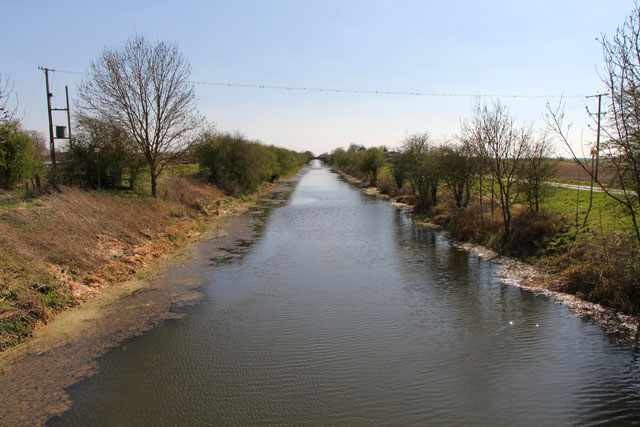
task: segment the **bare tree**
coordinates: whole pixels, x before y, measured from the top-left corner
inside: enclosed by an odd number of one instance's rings
[[[474,116],[471,122],[463,122],[461,139],[472,155],[484,165],[498,186],[499,204],[502,211],[504,230],[503,236],[506,241],[510,236],[510,228],[512,216],[512,208],[516,201],[518,194],[518,176],[521,171],[524,157],[531,139],[531,128],[517,128],[507,110],[499,101],[494,101],[491,107],[477,103],[474,109]]]
[[[373,147],[361,152],[362,154],[359,159],[358,168],[362,171],[368,179],[370,176],[370,185],[376,185],[377,183],[379,171],[385,164],[385,159],[382,153],[382,150],[376,147]]]
[[[640,27],[640,9],[636,3],[634,9],[622,26],[618,27],[615,35],[610,39],[603,35],[602,42],[606,73],[604,80],[608,89],[610,103],[609,107],[610,119],[604,128],[607,137],[603,145],[605,157],[614,166],[617,183],[621,186],[622,194],[615,195],[611,192],[607,193],[624,206],[632,219],[638,241],[640,244],[640,229],[638,223],[638,215],[640,215]]]
[[[360,145],[355,143],[351,143],[347,150],[347,153],[350,154],[354,154],[360,151],[364,151],[367,149],[362,145]]]
[[[17,109],[17,99],[14,106],[12,106],[11,97],[13,90],[13,82],[10,81],[9,76],[4,74],[0,73],[0,123],[6,123],[10,122],[14,120]]]
[[[481,172],[477,160],[473,157],[468,147],[464,145],[454,146],[447,145],[440,148],[439,161],[442,179],[454,196],[457,207],[466,207],[470,199],[471,189],[477,178],[477,174]]]
[[[134,36],[120,49],[106,49],[97,60],[91,63],[88,78],[82,82],[79,92],[81,101],[79,106],[85,114],[120,125],[127,131],[146,159],[151,180],[151,195],[157,197],[157,179],[166,165],[179,159],[186,150],[202,121],[196,110],[196,99],[193,85],[190,81],[191,67],[179,51],[176,45],[163,42],[150,43],[141,36]]]
[[[387,157],[387,163],[389,167],[391,173],[395,181],[399,191],[402,191],[405,183],[408,178],[409,173],[410,159],[410,153],[405,152],[401,150],[400,151],[389,153]]]
[[[639,155],[633,153],[632,144],[620,144],[614,139],[609,139],[600,145],[601,150],[600,155],[601,162],[610,166],[614,173],[614,179],[606,183],[597,173],[597,169],[593,169],[583,158],[579,157],[571,145],[570,138],[571,124],[565,124],[564,109],[564,104],[562,100],[555,109],[548,102],[546,106],[547,112],[545,118],[548,127],[554,131],[571,154],[573,159],[602,190],[605,194],[619,204],[630,217],[637,242],[640,246],[640,226],[639,222],[640,208],[639,193],[640,195],[640,176],[633,171],[639,168],[638,161]],[[624,146],[632,149],[625,154]],[[616,184],[621,187],[616,189]],[[636,160],[634,165],[634,156]]]
[[[407,176],[411,182],[414,193],[417,197],[415,209],[420,212],[426,212],[437,204],[437,194],[440,177],[440,169],[438,163],[438,149],[433,145],[429,133],[417,133],[406,137],[403,144],[403,153],[405,153],[408,163]]]
[[[555,166],[550,160],[552,153],[551,141],[546,134],[538,138],[534,138],[526,148],[522,171],[519,174],[525,198],[529,205],[530,211],[534,214],[538,214],[540,210],[540,203],[545,196],[549,187],[545,182],[552,176]]]
[[[44,156],[48,154],[49,152],[48,142],[44,134],[41,132],[32,130],[25,131],[28,135],[33,141],[39,154]]]
[[[598,174],[598,168],[593,168],[575,152],[570,143],[570,125],[564,124],[564,103],[562,99],[556,108],[552,108],[548,102],[546,120],[548,125],[561,139],[573,158],[601,189],[621,206],[630,218],[637,242],[640,246],[640,57],[640,9],[636,3],[634,9],[612,38],[603,35],[601,41],[605,66],[602,78],[607,87],[608,93],[606,98],[609,102],[606,122],[598,129],[602,131],[604,137],[597,155],[615,174],[613,181],[605,182]]]

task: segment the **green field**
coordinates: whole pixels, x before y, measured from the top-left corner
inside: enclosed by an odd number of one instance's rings
[[[589,209],[589,204],[590,192],[582,190],[554,187],[548,187],[548,194],[542,204],[543,208],[550,213],[560,214],[566,217],[568,222],[574,225],[577,223],[581,228]],[[593,204],[586,223],[586,229],[593,231],[601,231],[605,232],[614,231],[626,232],[630,231],[631,225],[631,219],[615,200],[603,193],[597,192],[593,192]]]

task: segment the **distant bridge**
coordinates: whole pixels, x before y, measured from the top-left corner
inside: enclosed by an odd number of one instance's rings
[[[327,157],[323,156],[318,156],[314,157],[311,157],[309,158],[307,163],[309,163],[314,160],[319,160],[326,164],[328,163],[328,161]]]

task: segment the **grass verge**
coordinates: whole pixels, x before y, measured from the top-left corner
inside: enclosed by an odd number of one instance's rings
[[[17,194],[2,194],[0,207],[0,351],[26,340],[39,326],[51,320],[56,313],[91,297],[110,284],[124,280],[155,259],[166,256],[187,240],[206,229],[212,217],[224,214],[236,200],[228,197],[215,187],[193,178],[168,175],[161,183],[158,200],[135,192],[86,191],[75,188],[63,187],[60,192],[27,197]]]

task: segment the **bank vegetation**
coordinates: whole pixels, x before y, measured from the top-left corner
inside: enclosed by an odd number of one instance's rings
[[[190,238],[214,227],[220,217],[230,214],[239,203],[251,200],[252,195],[278,179],[289,176],[306,164],[306,155],[248,140],[239,135],[207,132],[192,145],[194,163],[178,164],[167,169],[157,185],[158,198],[148,196],[150,182],[145,170],[134,154],[117,148],[124,142],[114,137],[119,131],[113,131],[111,138],[92,140],[88,146],[78,141],[67,162],[57,176],[59,183],[55,186],[44,181],[41,189],[13,189],[0,192],[0,329],[0,350],[21,342],[40,326],[51,320],[57,312],[74,305],[98,293],[102,288],[126,279],[153,260],[166,256]],[[100,144],[104,155],[97,164],[94,156],[80,154],[92,152],[90,144]],[[132,173],[130,168],[141,169]]]
[[[239,134],[224,133],[204,124],[196,109],[190,66],[174,45],[163,42],[152,43],[137,35],[118,49],[106,49],[91,66],[87,78],[81,83],[80,98],[73,121],[74,137],[63,151],[57,150],[55,164],[41,134],[23,129],[16,115],[16,107],[9,77],[0,75],[0,351],[24,341],[40,326],[50,321],[56,313],[99,293],[100,289],[126,279],[154,260],[166,256],[190,238],[216,227],[219,218],[235,211],[237,206],[270,184],[294,173],[307,163],[310,153],[300,153],[250,140]]]
[[[557,291],[575,294],[582,298],[633,316],[640,316],[640,242],[637,238],[636,208],[630,209],[628,200],[635,201],[637,196],[617,192],[591,193],[587,191],[553,187],[547,183],[553,179],[558,162],[553,157],[550,132],[534,132],[530,127],[517,125],[503,104],[494,102],[489,104],[477,104],[470,120],[464,121],[457,139],[437,143],[426,133],[409,135],[395,151],[384,147],[367,149],[354,144],[347,149],[336,149],[327,157],[332,167],[376,187],[399,202],[410,204],[425,221],[445,227],[452,239],[483,245],[502,254],[518,257],[550,272],[552,280],[539,284]],[[612,158],[603,158],[602,162],[613,163]],[[374,163],[367,159],[383,159]]]
[[[516,124],[503,103],[478,100],[469,119],[463,121],[458,135],[454,140],[434,142],[428,133],[409,135],[397,149],[366,148],[354,144],[347,149],[336,149],[327,157],[334,168],[364,180],[399,201],[410,204],[429,221],[446,227],[452,238],[484,245],[500,253],[520,257],[551,272],[552,279],[544,285],[640,318],[640,55],[640,7],[636,4],[634,10],[612,36],[603,35],[600,39],[604,62],[601,74],[606,90],[599,98],[607,112],[602,121],[596,116],[593,123],[599,137],[586,148],[593,154],[589,160],[579,156],[571,144],[570,125],[564,121],[564,102],[554,106],[547,104],[546,129],[535,131],[530,126]],[[591,191],[557,187],[548,184],[566,175],[569,169],[579,171],[591,184]],[[571,154],[570,163],[557,161],[551,148],[554,141],[558,142]],[[369,162],[365,159],[382,157],[384,162]]]

